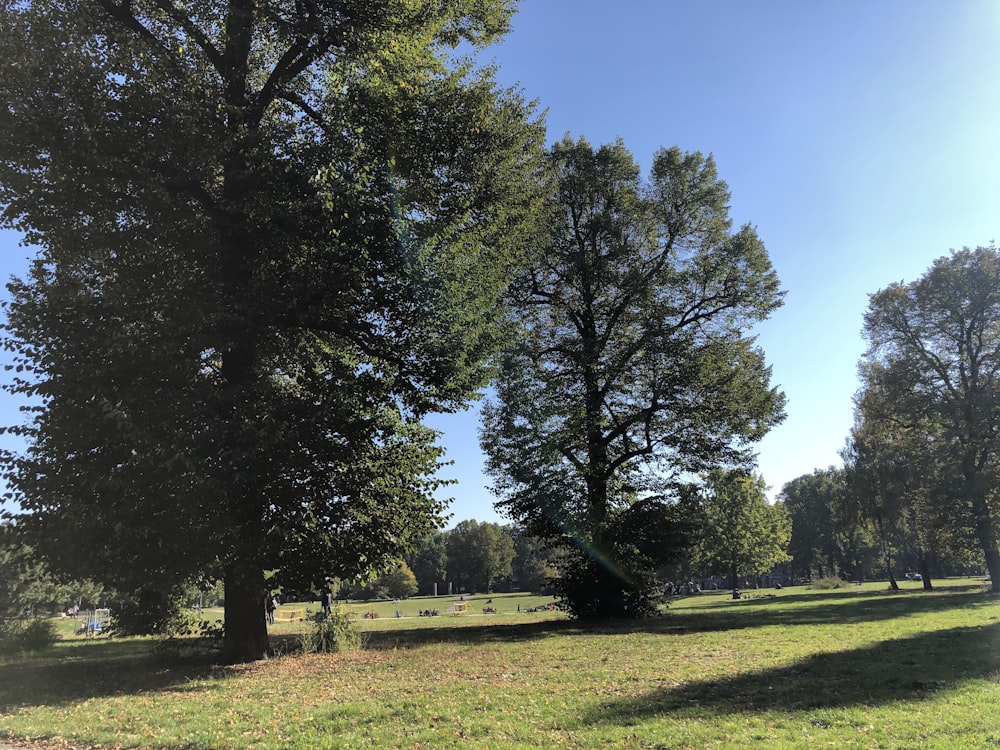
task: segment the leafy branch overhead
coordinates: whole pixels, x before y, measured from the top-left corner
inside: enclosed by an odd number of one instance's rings
[[[5,476],[23,513],[18,524],[58,568],[93,571],[118,588],[169,591],[206,572],[226,580],[227,654],[231,659],[256,659],[268,649],[263,614],[264,570],[291,587],[319,586],[328,578],[370,574],[390,565],[442,519],[443,505],[434,495],[441,450],[419,420],[430,412],[460,409],[488,379],[484,362],[501,341],[499,298],[517,267],[539,202],[542,125],[519,95],[455,53],[488,45],[507,30],[514,5],[506,0],[295,2],[129,0],[12,3],[0,19],[0,49],[8,66],[0,90],[7,105],[0,114],[0,201],[3,222],[41,250],[28,275],[12,284],[5,339],[22,371],[10,390],[36,407],[23,426],[29,450],[5,461]]]

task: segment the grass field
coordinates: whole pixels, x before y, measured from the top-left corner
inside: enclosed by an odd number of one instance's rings
[[[497,615],[483,615],[486,596],[474,597],[465,616],[415,617],[417,609],[447,606],[451,599],[377,603],[378,619],[361,621],[366,643],[359,651],[326,655],[289,655],[246,666],[219,667],[196,651],[165,652],[148,639],[67,638],[49,652],[0,663],[0,736],[10,743],[39,742],[60,747],[211,748],[727,748],[1000,748],[1000,600],[984,593],[978,581],[941,581],[932,593],[916,585],[894,594],[878,583],[832,590],[784,589],[769,597],[735,601],[722,592],[676,600],[660,618],[586,628],[552,612],[517,612],[550,599],[494,594]],[[285,645],[307,624],[289,623],[272,627],[274,642]]]

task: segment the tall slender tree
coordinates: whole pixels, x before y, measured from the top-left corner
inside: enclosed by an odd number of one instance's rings
[[[26,454],[8,457],[6,476],[22,514],[17,523],[56,566],[89,572],[123,591],[171,590],[209,569],[226,581],[225,653],[229,660],[259,659],[268,648],[264,614],[265,570],[279,570],[279,582],[298,587],[372,572],[400,557],[412,538],[439,523],[441,505],[433,496],[439,451],[419,420],[430,411],[458,409],[485,380],[481,362],[497,343],[498,296],[508,281],[539,180],[530,174],[544,133],[527,104],[450,50],[481,48],[507,31],[513,0],[194,0],[9,0],[0,15],[0,48],[6,67],[0,85],[0,203],[4,222],[42,250],[26,278],[12,284],[6,335],[20,374],[9,389],[32,400]]]
[[[501,509],[550,546],[564,549],[559,580],[565,603],[577,614],[595,617],[648,614],[655,589],[650,573],[669,551],[677,517],[671,508],[674,481],[718,463],[733,465],[752,462],[749,446],[782,419],[784,398],[769,382],[770,372],[747,329],[781,304],[779,285],[762,242],[749,225],[734,231],[728,213],[729,194],[710,157],[669,148],[656,153],[648,181],[643,182],[632,156],[620,141],[594,149],[588,142],[567,138],[552,147],[550,158],[557,186],[540,259],[516,281],[514,296],[520,335],[503,362],[494,401],[486,406],[481,439]]]

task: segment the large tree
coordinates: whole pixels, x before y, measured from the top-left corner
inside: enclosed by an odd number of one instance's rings
[[[715,464],[752,464],[750,446],[781,420],[784,398],[769,382],[769,368],[748,330],[780,305],[779,283],[761,239],[749,225],[733,231],[728,208],[729,194],[710,157],[673,148],[656,152],[648,181],[644,181],[632,156],[620,141],[594,149],[588,142],[566,138],[552,147],[550,156],[556,187],[550,208],[550,230],[537,261],[515,282],[514,297],[520,333],[504,359],[494,400],[485,407],[481,438],[501,509],[551,547],[564,550],[558,584],[571,611],[596,617],[646,614],[655,589],[650,574],[669,550],[677,516],[671,510],[673,482]]]
[[[953,526],[954,520],[938,501],[942,483],[942,465],[936,448],[941,440],[933,425],[925,421],[909,422],[912,417],[899,413],[891,389],[884,388],[885,375],[877,364],[861,367],[863,385],[856,397],[855,422],[843,453],[848,483],[844,506],[850,516],[869,526],[878,542],[880,555],[892,588],[898,588],[892,565],[893,554],[906,553],[907,565],[915,564],[921,574],[924,588],[932,589],[928,557],[942,535],[936,532],[943,526]]]
[[[525,533],[522,528],[508,525],[507,530],[513,541],[515,554],[513,559],[510,580],[511,590],[543,593],[550,585],[550,579],[555,575],[555,569],[550,559],[550,554],[541,541]]]
[[[932,441],[935,458],[944,468],[940,474],[946,485],[937,497],[956,521],[965,524],[976,537],[996,590],[1000,590],[1000,532],[996,523],[1000,513],[1000,461],[997,454],[1000,447],[1000,254],[994,245],[951,252],[950,256],[940,257],[920,279],[910,283],[895,283],[872,295],[863,328],[869,344],[862,367],[868,372],[867,388],[879,388],[880,398],[892,403],[895,416],[914,430],[926,425],[924,440]]]
[[[445,582],[447,578],[447,537],[445,532],[435,529],[425,536],[413,550],[406,556],[406,562],[415,575],[421,593],[425,595],[437,594],[437,584]]]
[[[38,556],[14,534],[11,525],[0,522],[0,619],[15,617],[34,612],[39,605],[52,602],[56,599],[57,585]]]
[[[816,470],[811,474],[798,477],[784,484],[779,498],[788,513],[791,523],[791,535],[789,550],[794,568],[801,573],[836,576],[848,561],[844,553],[845,534],[842,522],[845,491],[845,471],[831,466],[825,470]]]
[[[11,286],[6,345],[17,354],[13,393],[28,398],[34,411],[20,430],[29,445],[23,455],[8,457],[6,476],[22,514],[17,523],[56,567],[89,573],[125,592],[171,591],[208,570],[225,580],[225,658],[258,659],[268,649],[264,612],[265,571],[278,570],[277,586],[312,587],[385,568],[440,519],[441,505],[434,497],[439,450],[420,420],[430,411],[459,409],[484,381],[483,359],[497,341],[498,292],[506,285],[539,179],[529,176],[544,133],[516,92],[499,90],[489,72],[450,56],[452,49],[479,49],[507,31],[513,0],[194,0],[9,0],[0,16],[0,48],[6,68],[0,84],[0,196],[3,224],[19,229],[40,252],[27,277]]]
[[[515,554],[514,542],[507,530],[495,523],[466,520],[460,522],[446,534],[448,580],[469,592],[480,591],[492,591],[495,582],[510,575]]]
[[[787,549],[791,534],[791,525],[787,512],[781,504],[769,505],[766,501],[764,480],[740,470],[726,471],[715,469],[707,474],[703,496],[703,524],[694,563],[708,572],[729,577],[732,588],[738,588],[740,575],[753,576],[763,575],[779,564],[788,560]]]

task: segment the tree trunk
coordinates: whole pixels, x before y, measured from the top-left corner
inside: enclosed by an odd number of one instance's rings
[[[223,660],[227,663],[243,663],[259,660],[271,654],[266,626],[265,603],[266,592],[263,570],[242,560],[230,566],[225,575],[225,622],[223,648]]]
[[[1000,566],[1000,552],[996,548],[986,551],[986,563],[989,574],[992,581],[992,586],[991,590],[993,594],[1000,593]]]
[[[223,212],[216,216],[225,307],[219,334],[226,346],[222,353],[222,418],[229,424],[224,469],[229,547],[224,565],[225,611],[223,658],[228,664],[259,660],[270,654],[265,611],[265,584],[261,552],[264,536],[261,526],[264,511],[258,467],[259,441],[256,430],[257,382],[260,294],[254,283],[260,240],[253,228],[252,218],[243,210],[259,187],[247,158],[251,137],[243,132],[254,132],[258,122],[249,117],[246,96],[246,67],[251,41],[249,2],[235,2],[227,22],[230,54],[235,62],[225,96],[234,113],[227,125],[235,144],[223,167]]]
[[[889,581],[890,589],[894,591],[899,590],[899,586],[892,569],[891,556],[884,541],[882,543],[882,554],[883,562],[887,575]]]
[[[899,586],[892,569],[891,554],[885,541],[881,541],[883,563],[886,571],[890,586],[890,589],[894,591],[899,590]]]
[[[998,549],[996,536],[989,507],[984,497],[983,482],[981,475],[977,475],[973,478],[969,479],[971,507],[975,520],[975,528],[976,536],[983,550],[986,564],[992,583],[992,593],[1000,593],[1000,553]]]
[[[918,567],[921,577],[923,590],[928,591],[933,590],[932,582],[927,561],[927,555],[922,547],[920,547],[917,555]]]
[[[985,560],[992,582],[992,593],[1000,593],[1000,584],[997,579],[1000,575],[1000,553],[996,531],[993,524],[991,509],[986,498],[990,487],[977,459],[977,454],[973,451],[968,451],[963,458],[962,469],[965,478],[964,499],[968,502],[972,515],[974,533],[983,551]]]
[[[891,590],[895,591],[899,590],[898,583],[895,578],[892,569],[891,556],[884,526],[882,522],[881,518],[876,518],[876,524],[879,540],[881,553]]]

